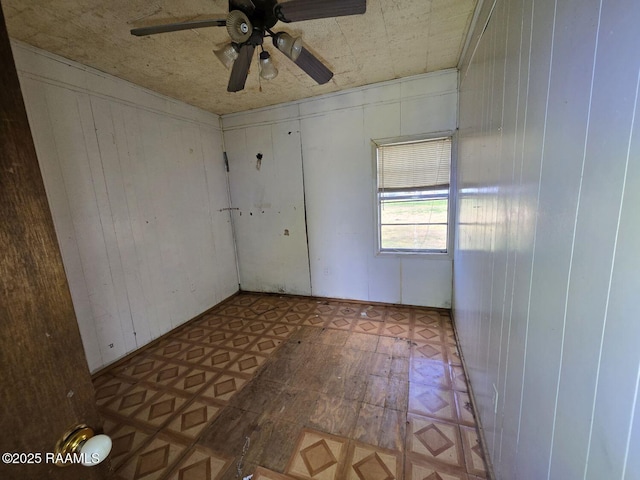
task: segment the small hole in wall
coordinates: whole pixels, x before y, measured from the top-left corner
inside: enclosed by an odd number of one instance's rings
[[[287,229],[285,229],[284,232],[284,236],[290,236],[289,230]]]
[[[251,211],[250,214],[251,217],[253,215]]]

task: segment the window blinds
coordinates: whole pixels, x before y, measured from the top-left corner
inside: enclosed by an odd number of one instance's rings
[[[409,143],[378,146],[378,191],[424,189],[439,187],[448,188],[450,180],[451,138],[441,138],[432,140]]]

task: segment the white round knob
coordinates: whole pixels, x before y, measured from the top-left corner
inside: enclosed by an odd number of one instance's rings
[[[112,447],[112,441],[107,435],[102,434],[96,435],[88,439],[82,446],[80,452],[83,458],[81,463],[85,466],[94,466],[100,463],[105,459],[106,459],[110,452]]]

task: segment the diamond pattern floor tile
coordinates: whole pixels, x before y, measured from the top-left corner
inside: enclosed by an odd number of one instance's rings
[[[457,415],[455,401],[452,391],[441,389],[437,387],[415,383],[410,383],[409,388],[409,412],[453,422],[457,422]]]
[[[289,325],[281,324],[277,324],[275,325],[271,325],[264,335],[275,337],[280,339],[284,339],[288,338],[292,335],[297,331],[297,327]]]
[[[402,462],[401,455],[397,452],[385,450],[368,445],[354,442],[351,446],[346,464],[347,468],[345,478],[349,480],[389,480],[402,479],[402,475],[401,466]]]
[[[221,456],[203,447],[196,446],[190,449],[186,454],[182,460],[167,478],[167,480],[216,480],[220,479],[226,470],[230,467],[232,460]]]
[[[224,348],[216,348],[211,355],[203,360],[202,365],[208,367],[212,367],[216,369],[224,370],[229,364],[242,354],[239,352]]]
[[[151,356],[143,356],[140,358],[135,358],[135,357],[125,364],[114,369],[114,373],[119,376],[123,376],[131,379],[135,381],[141,380],[150,375],[155,370],[161,366],[164,362]]]
[[[248,350],[266,355],[273,353],[278,347],[278,346],[282,344],[282,340],[278,339],[270,338],[261,338],[256,343],[252,344]]]
[[[441,318],[438,312],[430,310],[420,310],[415,313],[415,321],[416,325],[433,326],[440,329],[441,322]]]
[[[185,439],[188,441],[195,440],[205,427],[214,420],[216,416],[222,408],[221,406],[210,402],[205,402],[198,399],[184,408],[175,415],[164,429],[168,433],[178,435],[181,439]]]
[[[109,368],[95,377],[96,401],[105,418],[104,430],[115,441],[111,457],[116,479],[168,480],[233,479],[247,438],[251,445],[244,460],[243,475],[254,474],[254,480],[330,479],[377,480],[473,480],[487,477],[466,382],[449,312],[442,310],[278,295],[241,293],[232,297],[196,319],[176,329],[136,355]]]
[[[413,339],[417,341],[421,341],[433,343],[442,343],[442,337],[440,328],[433,326],[417,325],[414,330]]]
[[[410,414],[408,417],[407,444],[407,451],[412,455],[416,455],[428,461],[434,462],[437,464],[445,464],[458,468],[462,471],[465,471],[465,464],[461,442],[459,427],[456,425],[443,422],[428,418]]]
[[[167,362],[145,379],[146,382],[155,384],[159,387],[169,385],[175,382],[189,370],[189,366],[171,362]]]
[[[409,382],[412,382],[447,389],[451,389],[451,384],[449,372],[449,366],[445,362],[418,357],[414,356],[410,362]]]
[[[105,433],[109,435],[112,440],[112,449],[109,457],[111,461],[112,468],[117,469],[125,461],[148,439],[150,434],[148,431],[129,425],[120,425],[115,431],[111,432],[105,429]]]
[[[200,345],[195,345],[181,352],[172,358],[175,360],[180,361],[193,365],[200,363],[206,358],[212,354],[214,350],[214,348],[210,346]]]
[[[352,331],[356,332],[372,334],[379,334],[383,328],[385,324],[378,321],[369,319],[363,320],[358,319],[352,327]]]
[[[467,471],[471,474],[483,477],[486,475],[486,469],[484,461],[484,457],[477,432],[474,428],[464,427],[460,427]]]
[[[117,396],[113,400],[102,407],[106,412],[124,417],[131,417],[148,401],[160,392],[159,390],[154,388],[143,385],[136,385],[121,396]]]
[[[187,398],[170,393],[164,393],[155,397],[142,408],[138,412],[135,416],[136,419],[142,422],[150,428],[159,427],[173,417],[182,406],[187,402]]]
[[[184,445],[172,441],[168,438],[159,434],[148,444],[137,452],[121,467],[116,471],[117,477],[130,480],[158,480],[162,477],[167,474],[186,448]]]
[[[213,381],[202,391],[198,394],[202,397],[224,402],[226,402],[242,388],[247,381],[246,379],[235,375],[222,374]]]
[[[257,354],[252,353],[248,353],[242,355],[235,361],[229,365],[228,370],[232,372],[248,375],[255,373],[264,363],[268,357]]]
[[[231,340],[235,336],[234,332],[225,331],[221,330],[217,330],[212,333],[201,339],[201,343],[207,344],[213,346],[221,346]]]
[[[414,358],[422,358],[437,361],[446,362],[448,357],[448,350],[445,345],[414,339],[414,341],[411,350],[411,356]]]
[[[97,405],[104,405],[108,403],[117,396],[122,395],[128,390],[133,387],[134,383],[125,379],[114,377],[110,377],[109,379],[103,382],[100,386],[96,388],[96,401]]]
[[[315,326],[321,326],[326,325],[327,328],[335,329],[340,330],[351,330],[354,324],[355,324],[355,320],[348,318],[338,316],[330,318],[328,321],[323,320],[327,317],[315,317],[325,323],[317,323],[312,320],[314,319],[310,319],[305,323]]]
[[[303,430],[285,473],[295,477],[305,479],[338,480],[343,467],[347,450],[347,443],[346,439],[311,430]]]
[[[385,322],[381,334],[383,335],[395,337],[400,338],[410,338],[411,334],[411,330],[409,325],[400,323],[392,322]]]
[[[400,323],[407,325],[411,324],[412,312],[408,309],[400,307],[396,307],[389,311],[386,316],[385,321]]]
[[[443,465],[439,465],[420,459],[408,457],[405,466],[405,480],[471,480],[465,473]]]

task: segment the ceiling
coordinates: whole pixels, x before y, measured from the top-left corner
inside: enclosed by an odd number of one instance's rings
[[[229,41],[226,29],[217,27],[137,37],[128,34],[131,28],[178,21],[226,17],[229,0],[1,0],[10,36],[24,42],[217,114],[238,112],[388,80],[456,67],[474,11],[476,0],[367,0],[367,11],[364,15],[307,21],[287,24],[279,23],[272,30],[303,36],[305,45],[336,74],[329,83],[320,86],[270,44],[266,48],[270,51],[279,71],[278,77],[270,81],[260,80],[255,57],[244,91],[230,94],[226,90],[229,73],[211,52]]]

